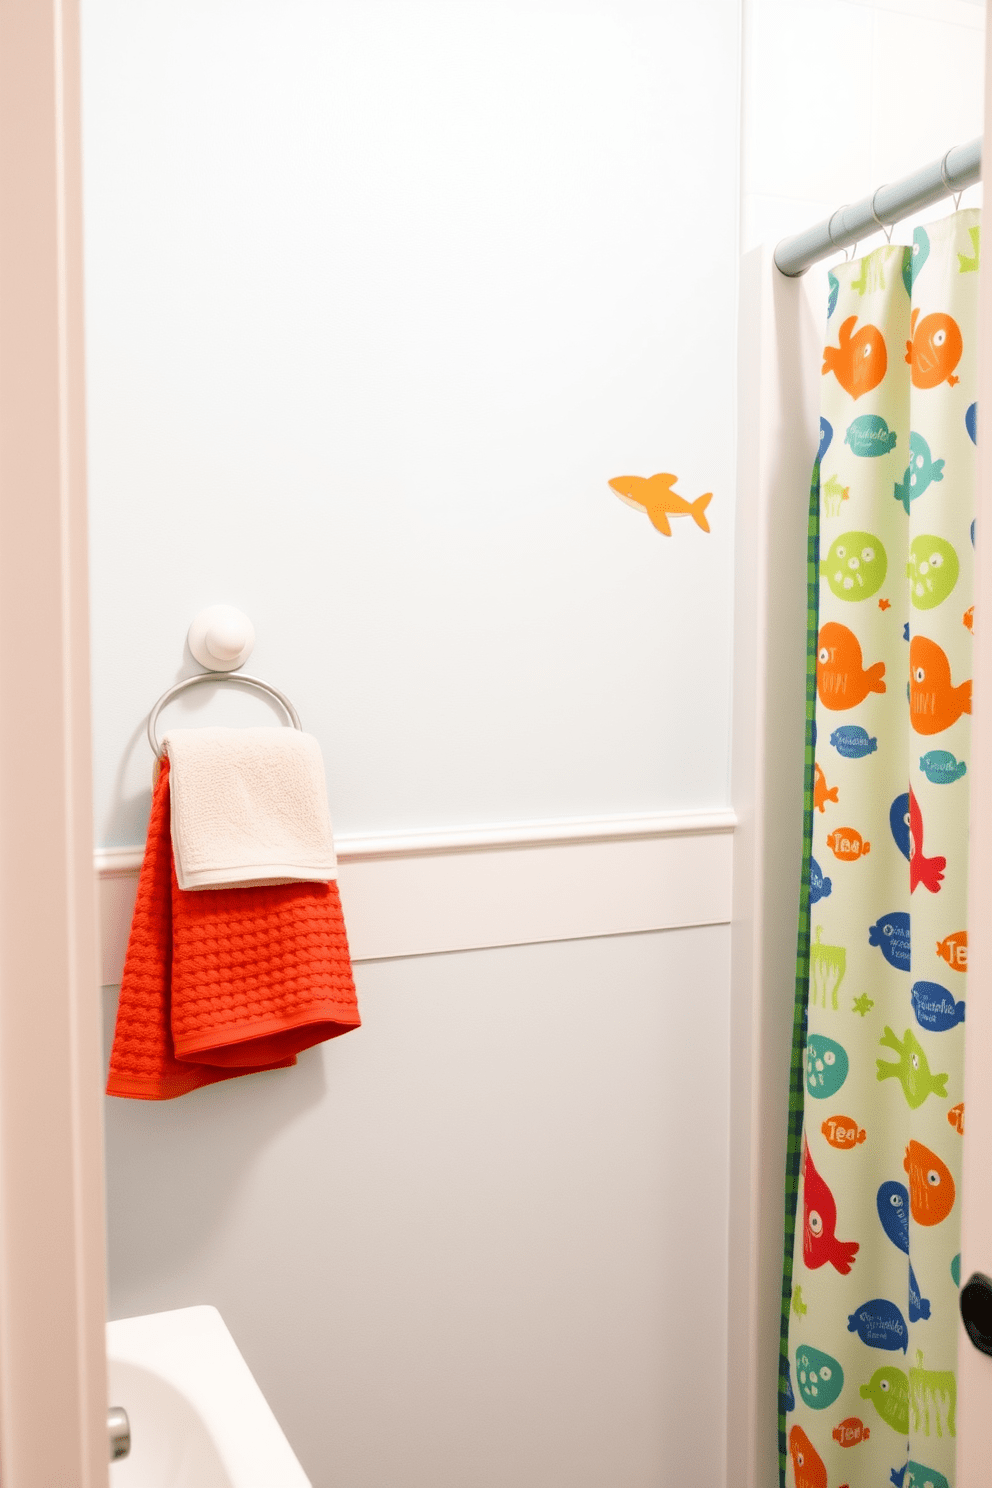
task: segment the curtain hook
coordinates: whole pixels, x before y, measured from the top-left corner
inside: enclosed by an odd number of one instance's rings
[[[946,162],[949,155],[955,147],[951,147],[942,158],[940,164],[940,172],[942,182],[947,193],[953,198],[955,211],[959,210],[959,204],[963,193],[963,189],[956,192],[948,180],[946,172]]]
[[[837,244],[833,236],[832,227],[834,218],[844,212],[849,204],[845,204],[834,212],[828,220],[827,228],[830,241],[833,246],[839,249],[841,245]],[[845,257],[845,262],[850,261],[859,244],[855,242],[852,250],[844,249]]]
[[[870,206],[871,215],[879,228],[885,236],[888,243],[891,244],[894,222],[886,225],[878,216],[875,206],[875,200],[879,191],[886,188],[882,187],[877,188],[871,199]]]

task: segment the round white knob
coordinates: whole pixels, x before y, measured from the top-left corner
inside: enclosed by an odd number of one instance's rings
[[[205,638],[206,648],[212,656],[224,663],[234,660],[240,656],[245,647],[247,639],[245,627],[236,617],[224,616],[214,621],[207,630]]]
[[[242,611],[227,605],[214,605],[200,612],[194,619],[189,629],[188,642],[191,653],[202,666],[211,671],[233,671],[241,667],[251,654],[255,640],[254,628],[249,618]]]

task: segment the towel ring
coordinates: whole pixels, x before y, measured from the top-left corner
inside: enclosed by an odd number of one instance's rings
[[[295,708],[286,696],[273,686],[258,678],[240,673],[211,671],[198,674],[183,680],[166,691],[158,700],[149,714],[147,728],[148,739],[154,755],[158,759],[162,758],[164,751],[156,736],[156,724],[161,711],[175,696],[203,682],[226,683],[241,683],[259,690],[274,698],[284,709],[292,726],[302,732],[302,724]]]

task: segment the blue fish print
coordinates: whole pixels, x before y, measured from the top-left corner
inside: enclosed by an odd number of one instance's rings
[[[823,457],[830,445],[833,435],[833,427],[822,415],[820,418],[820,438],[819,445],[818,460],[822,461]]]
[[[909,623],[905,622],[903,629],[903,637],[904,641],[909,641]]]
[[[814,904],[822,898],[828,897],[832,890],[832,880],[828,877],[824,877],[815,859],[811,859],[810,872],[810,903]]]
[[[931,1314],[931,1305],[929,1299],[922,1298],[912,1265],[910,1263],[909,1272],[909,1319],[910,1323],[929,1319]]]
[[[827,306],[827,319],[830,319],[836,308],[839,292],[839,280],[832,272],[828,272],[828,278],[829,294]]]
[[[934,1032],[950,1030],[965,1020],[965,1002],[956,1001],[948,990],[939,984],[927,981],[917,981],[911,989],[911,1000],[915,1016],[921,1027]]]
[[[884,1232],[896,1247],[908,1256],[909,1252],[909,1198],[908,1189],[902,1184],[896,1181],[888,1181],[881,1184],[877,1193],[876,1204],[879,1217]]]
[[[910,432],[910,460],[902,480],[894,485],[894,498],[902,503],[908,515],[910,508],[910,503],[918,498],[933,483],[943,481],[944,459],[933,460],[927,441],[919,434]]]
[[[879,1298],[866,1302],[848,1317],[848,1331],[856,1332],[863,1343],[871,1347],[893,1351],[901,1350],[905,1353],[908,1347],[908,1330],[905,1320],[897,1306],[888,1300]]]
[[[847,725],[834,730],[830,737],[830,743],[842,757],[853,759],[863,758],[877,750],[877,738],[870,737],[864,727],[853,725]]]
[[[861,458],[878,458],[891,452],[897,441],[896,431],[889,428],[885,419],[875,414],[864,414],[853,420],[846,431],[844,443],[849,445],[854,455]]]
[[[917,278],[929,256],[930,250],[930,239],[924,227],[917,227],[914,232],[912,248],[904,260],[903,277],[907,290],[911,294]]]
[[[963,761],[959,762],[953,754],[945,750],[932,750],[920,758],[920,768],[932,784],[952,783],[965,775],[967,767]]]
[[[791,1379],[791,1365],[788,1359],[785,1362],[785,1383],[784,1398],[785,1410],[787,1413],[795,1410],[795,1399]]]
[[[897,1488],[904,1488],[904,1481],[908,1465],[908,1463],[901,1468],[890,1470],[890,1484]]]
[[[879,918],[877,922],[869,928],[869,944],[880,949],[887,962],[896,969],[909,972],[911,964],[910,941],[910,915],[904,912],[893,912]]]
[[[977,445],[977,402],[973,402],[966,411],[965,417],[966,429],[973,443]]]
[[[895,798],[891,805],[889,815],[890,826],[893,837],[899,850],[908,861],[910,856],[909,792],[906,792]]]

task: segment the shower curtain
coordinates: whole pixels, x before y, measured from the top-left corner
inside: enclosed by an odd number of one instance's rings
[[[782,1488],[954,1488],[963,1052],[967,972],[966,883],[970,741],[979,213],[972,209],[916,230],[912,248],[888,246],[831,271],[822,375],[820,442],[810,501],[805,837],[793,1053],[779,1411]]]

